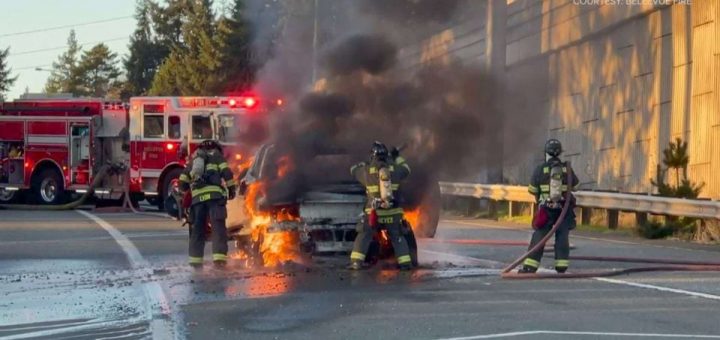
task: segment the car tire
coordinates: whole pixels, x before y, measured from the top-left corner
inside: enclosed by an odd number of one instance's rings
[[[419,205],[420,211],[418,219],[418,226],[414,226],[415,236],[422,238],[432,238],[435,236],[440,217],[441,206],[442,204],[440,188],[439,183],[435,182],[434,185],[431,185]]]

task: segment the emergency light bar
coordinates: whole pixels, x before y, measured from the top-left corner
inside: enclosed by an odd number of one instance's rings
[[[223,106],[228,106],[232,108],[242,108],[251,109],[256,107],[259,102],[258,98],[253,96],[242,96],[240,97],[234,97],[230,98],[224,97],[180,97],[180,102],[179,100],[180,107],[189,108],[215,108]]]

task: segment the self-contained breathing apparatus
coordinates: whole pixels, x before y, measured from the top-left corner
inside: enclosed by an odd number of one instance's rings
[[[205,171],[210,158],[218,152],[222,154],[222,147],[216,140],[205,140],[200,145],[191,158],[191,168],[190,175],[191,179],[190,186],[191,189],[184,193],[182,193],[182,197],[178,199],[179,205],[184,213],[180,213],[184,225],[190,225],[193,219],[191,206],[192,204],[192,191],[200,187],[207,185],[212,185],[221,186],[222,184],[220,173],[216,171],[209,173]]]
[[[391,170],[389,165],[390,155],[386,146],[383,143],[375,141],[371,150],[372,160],[377,161],[383,165],[377,171],[379,190],[380,195],[372,200],[369,215],[369,225],[374,228],[378,225],[378,220],[377,209],[391,209],[397,206],[396,198],[393,195]],[[392,154],[396,154],[400,150],[394,149]]]

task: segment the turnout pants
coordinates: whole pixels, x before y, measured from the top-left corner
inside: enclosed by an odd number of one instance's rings
[[[395,256],[397,257],[398,264],[411,264],[411,258],[408,245],[404,236],[401,231],[403,214],[386,216],[379,216],[377,230],[385,229],[392,244]],[[363,222],[358,226],[358,233],[354,241],[353,250],[351,254],[351,261],[364,261],[376,230],[373,229],[368,223],[368,216],[366,215]]]
[[[192,264],[198,264],[203,262],[204,248],[207,237],[206,227],[209,218],[211,226],[213,261],[226,261],[228,249],[227,241],[226,220],[227,216],[226,203],[225,199],[215,199],[194,204],[191,208],[193,217],[190,233],[189,246],[189,262]]]
[[[571,209],[566,216],[564,221],[560,225],[555,233],[555,242],[554,246],[555,258],[555,268],[566,269],[569,265],[569,255],[570,251],[569,240],[569,231],[575,227],[575,216]],[[542,227],[535,230],[532,236],[530,245],[528,249],[530,249],[540,242],[540,240],[546,236],[560,216],[562,209],[548,209],[548,222]],[[523,263],[525,266],[537,269],[539,265],[544,252],[544,246],[530,255]]]

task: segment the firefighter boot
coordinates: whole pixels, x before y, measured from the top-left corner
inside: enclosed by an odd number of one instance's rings
[[[352,260],[347,268],[351,270],[360,270],[365,269],[364,265],[363,265],[362,261],[356,260]]]
[[[557,266],[555,268],[556,272],[561,274],[566,272],[568,268],[567,267],[563,267]]]
[[[410,263],[401,263],[403,264],[399,264],[399,266],[398,266],[400,271],[408,271],[412,270],[412,264]]]
[[[537,270],[537,268],[531,266],[525,265],[518,270],[519,275],[520,274],[534,274]]]

